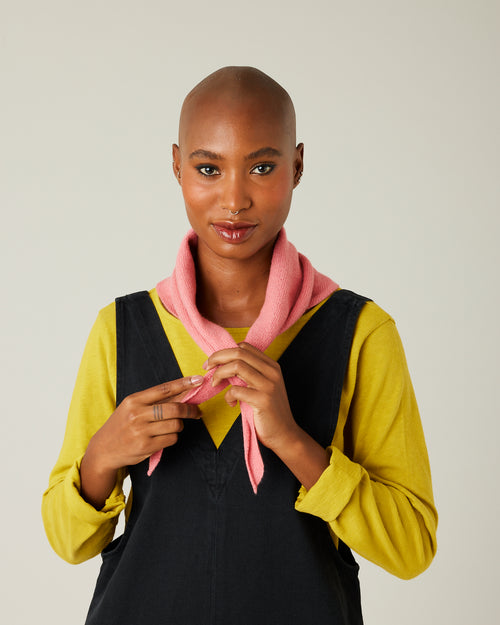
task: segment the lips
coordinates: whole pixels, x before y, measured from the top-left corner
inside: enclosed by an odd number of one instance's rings
[[[240,221],[221,221],[219,222],[214,222],[212,225],[218,236],[227,243],[237,244],[246,241],[252,234],[257,225],[253,223]]]

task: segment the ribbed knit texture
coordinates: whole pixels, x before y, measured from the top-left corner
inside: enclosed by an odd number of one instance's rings
[[[316,271],[305,256],[297,252],[296,248],[286,238],[285,230],[281,229],[274,247],[265,300],[258,317],[248,331],[246,341],[263,352],[278,335],[290,328],[306,311],[327,297],[337,289],[338,285],[328,277]],[[209,356],[216,351],[237,346],[235,341],[225,329],[203,317],[196,307],[196,273],[192,250],[197,245],[197,235],[191,229],[181,244],[172,276],[160,282],[156,288],[161,301],[168,311],[179,319],[197,344]],[[263,475],[264,468],[254,425],[252,408],[244,402],[240,402],[242,421],[245,460],[251,484],[255,494]],[[210,370],[205,376],[203,384],[189,392],[182,401],[186,403],[201,403],[211,398],[229,385],[246,385],[240,378],[233,377],[214,387],[210,384],[215,370]],[[160,460],[162,454],[161,450],[150,457],[148,475],[152,474]]]

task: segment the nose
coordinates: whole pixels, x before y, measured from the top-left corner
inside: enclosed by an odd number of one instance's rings
[[[250,195],[248,182],[246,181],[244,176],[236,172],[227,172],[224,176],[221,182],[221,197],[220,199],[222,208],[230,211],[234,214],[242,210],[248,209],[252,205],[252,201]]]

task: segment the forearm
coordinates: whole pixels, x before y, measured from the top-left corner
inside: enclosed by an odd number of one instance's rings
[[[101,510],[114,488],[117,480],[117,470],[108,468],[104,466],[91,441],[83,458],[80,469],[81,483],[81,495],[85,501],[91,505],[97,510]]]
[[[329,465],[329,453],[301,428],[297,426],[292,429],[289,435],[273,448],[273,450],[306,489],[310,489],[318,480],[322,474]]]

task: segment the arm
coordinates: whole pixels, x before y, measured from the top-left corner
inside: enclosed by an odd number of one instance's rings
[[[329,466],[310,490],[301,489],[296,505],[297,510],[319,516],[329,524],[332,533],[361,555],[401,578],[412,578],[426,569],[435,554],[437,517],[433,499],[429,463],[418,410],[400,339],[392,320],[386,320],[366,336],[357,332],[358,344],[354,343],[343,391],[343,404],[336,434],[332,445]]]
[[[65,439],[59,459],[51,475],[49,487],[44,496],[42,508],[47,535],[55,551],[65,559],[76,564],[99,553],[112,539],[118,515],[124,507],[122,485],[127,466],[141,462],[159,450],[176,443],[185,418],[200,418],[198,406],[181,402],[183,396],[204,380],[201,376],[192,376],[169,381],[127,396],[115,410],[116,350],[114,307],[110,307],[100,315],[90,335],[82,361],[72,400]]]
[[[231,406],[242,400],[252,406],[255,426],[259,440],[277,454],[303,484],[296,505],[298,511],[318,516],[328,523],[334,539],[339,538],[358,553],[401,578],[412,578],[426,569],[435,554],[437,515],[434,507],[428,458],[418,410],[401,343],[393,321],[373,303],[368,303],[360,314],[345,378],[338,423],[332,446],[326,451],[297,425],[291,413],[280,368],[271,358],[246,343],[212,354],[207,362],[206,369],[216,368],[213,385],[237,375],[247,386],[231,386],[224,398]]]
[[[116,396],[116,358],[115,309],[113,304],[101,311],[90,333],[81,362],[70,406],[64,442],[57,462],[50,475],[48,488],[42,499],[42,515],[47,536],[56,553],[68,562],[78,563],[97,555],[112,539],[119,514],[125,508],[125,499],[121,488],[126,472],[122,470],[118,472],[116,481],[102,508],[98,511],[81,496],[80,466],[89,442],[115,408]]]

